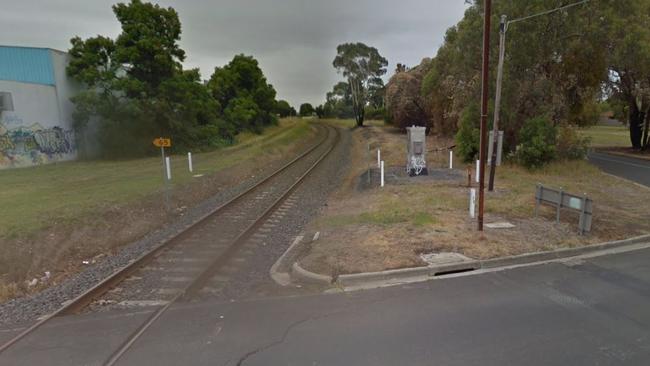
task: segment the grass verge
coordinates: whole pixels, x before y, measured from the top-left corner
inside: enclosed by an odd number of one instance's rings
[[[224,189],[235,186],[253,177],[266,174],[308,147],[314,141],[315,131],[306,120],[284,120],[277,126],[269,128],[261,135],[245,134],[239,137],[239,143],[235,146],[193,156],[194,173],[189,173],[186,156],[172,156],[172,185],[170,189],[170,209],[166,210],[163,201],[162,163],[159,157],[124,161],[71,162],[23,169],[0,171],[0,205],[4,208],[0,212],[0,301],[35,291],[64,279],[82,269],[85,262],[92,262],[184,215],[185,211]],[[25,280],[42,277],[45,271],[51,272],[51,279],[30,287],[25,285]]]
[[[0,171],[0,204],[3,208],[0,212],[0,238],[10,238],[28,235],[63,221],[72,221],[77,218],[92,214],[94,210],[107,206],[128,203],[163,189],[162,164],[160,157],[123,161],[79,161],[33,167],[29,168]],[[269,128],[263,135],[244,134],[239,137],[239,142],[236,146],[193,155],[194,173],[189,173],[187,156],[172,156],[172,188],[192,182],[194,175],[208,175],[227,171],[230,167],[264,154],[273,154],[273,150],[303,138],[311,130],[306,122],[297,120],[284,120],[278,126]]]
[[[592,147],[629,147],[630,143],[629,130],[624,126],[610,126],[598,125],[585,128],[579,130],[580,134],[590,138]]]
[[[388,185],[383,189],[378,188],[377,182],[368,190],[360,183],[368,166],[367,146],[380,147],[387,166],[402,169],[404,165],[406,137],[389,127],[372,127],[354,131],[353,163],[347,184],[331,198],[323,215],[310,224],[310,230],[321,232],[320,239],[301,263],[307,268],[320,273],[334,275],[349,273],[368,272],[425,265],[419,255],[423,253],[442,252],[457,252],[476,259],[485,259],[531,252],[586,245],[605,241],[622,239],[650,232],[650,214],[639,202],[650,200],[650,192],[602,173],[586,161],[555,162],[540,170],[530,171],[515,165],[507,164],[498,168],[495,191],[486,195],[486,223],[508,221],[516,226],[511,229],[487,229],[482,233],[476,232],[476,221],[468,217],[469,192],[463,164],[458,165],[457,179],[449,180],[423,178],[403,179],[397,184],[388,180]],[[587,193],[594,201],[595,213],[592,232],[585,236],[578,235],[578,214],[570,211],[563,212],[560,225],[555,223],[555,210],[549,207],[542,207],[539,218],[534,217],[534,193],[537,182],[578,194]],[[429,154],[429,168],[441,175],[446,171],[446,154],[433,154]],[[428,137],[428,150],[448,145],[452,142],[442,138]]]

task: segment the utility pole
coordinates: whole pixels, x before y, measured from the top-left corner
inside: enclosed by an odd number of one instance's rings
[[[499,59],[498,63],[496,92],[495,101],[495,106],[493,122],[493,140],[490,170],[488,189],[491,193],[494,189],[494,183],[496,167],[497,163],[498,151],[499,122],[502,87],[503,71],[505,51],[505,45],[506,33],[508,24],[506,15],[502,15],[500,23]]]
[[[478,231],[483,231],[484,211],[485,185],[485,172],[487,153],[487,129],[488,107],[489,61],[490,41],[491,19],[491,12],[492,0],[484,0],[484,21],[482,77],[482,97],[480,129],[480,161],[479,184],[479,203],[478,226]]]
[[[493,191],[496,168],[498,141],[502,87],[506,40],[506,34],[510,25],[514,23],[523,21],[554,13],[584,4],[591,0],[583,0],[577,2],[532,15],[508,21],[506,15],[501,16],[500,28],[499,57],[498,65],[494,115],[493,124],[493,141],[488,191]]]

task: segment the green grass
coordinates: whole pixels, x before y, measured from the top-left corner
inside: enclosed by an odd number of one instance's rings
[[[623,126],[599,126],[601,125],[582,129],[579,131],[581,135],[591,137],[592,147],[626,147],[630,146],[629,130]]]
[[[160,157],[122,161],[82,161],[61,163],[21,169],[0,170],[0,238],[33,233],[43,228],[63,222],[69,222],[93,213],[98,209],[112,205],[129,203],[161,190],[163,171]],[[209,175],[254,158],[260,154],[266,154],[287,145],[304,137],[310,132],[310,126],[306,121],[284,120],[278,126],[267,129],[263,135],[245,134],[240,136],[238,145],[210,152],[193,155],[194,172],[189,174],[186,156],[172,156],[172,180],[174,186],[186,184],[193,180],[193,174]]]

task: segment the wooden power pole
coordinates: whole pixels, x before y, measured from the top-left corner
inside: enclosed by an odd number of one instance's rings
[[[482,93],[480,131],[480,161],[479,184],[479,203],[478,226],[478,231],[483,231],[484,217],[485,183],[485,172],[487,156],[487,135],[488,123],[487,125],[488,111],[489,57],[490,41],[491,19],[491,12],[492,0],[485,0],[484,5],[483,55],[482,72]]]

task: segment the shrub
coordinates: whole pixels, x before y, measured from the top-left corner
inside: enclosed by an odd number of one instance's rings
[[[563,126],[558,130],[557,145],[557,156],[561,159],[570,160],[585,159],[588,153],[591,140],[589,137],[581,137],[578,133],[576,128],[572,126]]]
[[[386,115],[385,109],[383,107],[377,108],[371,106],[367,106],[365,109],[365,119],[368,120],[384,120]]]
[[[555,159],[557,155],[556,147],[557,131],[547,118],[543,117],[533,117],[525,122],[519,134],[519,142],[515,156],[518,163],[528,168],[538,168]]]
[[[467,163],[475,161],[478,157],[480,140],[480,131],[479,129],[480,115],[477,103],[472,103],[463,110],[460,120],[460,125],[456,137],[457,149],[456,153],[463,161]]]

